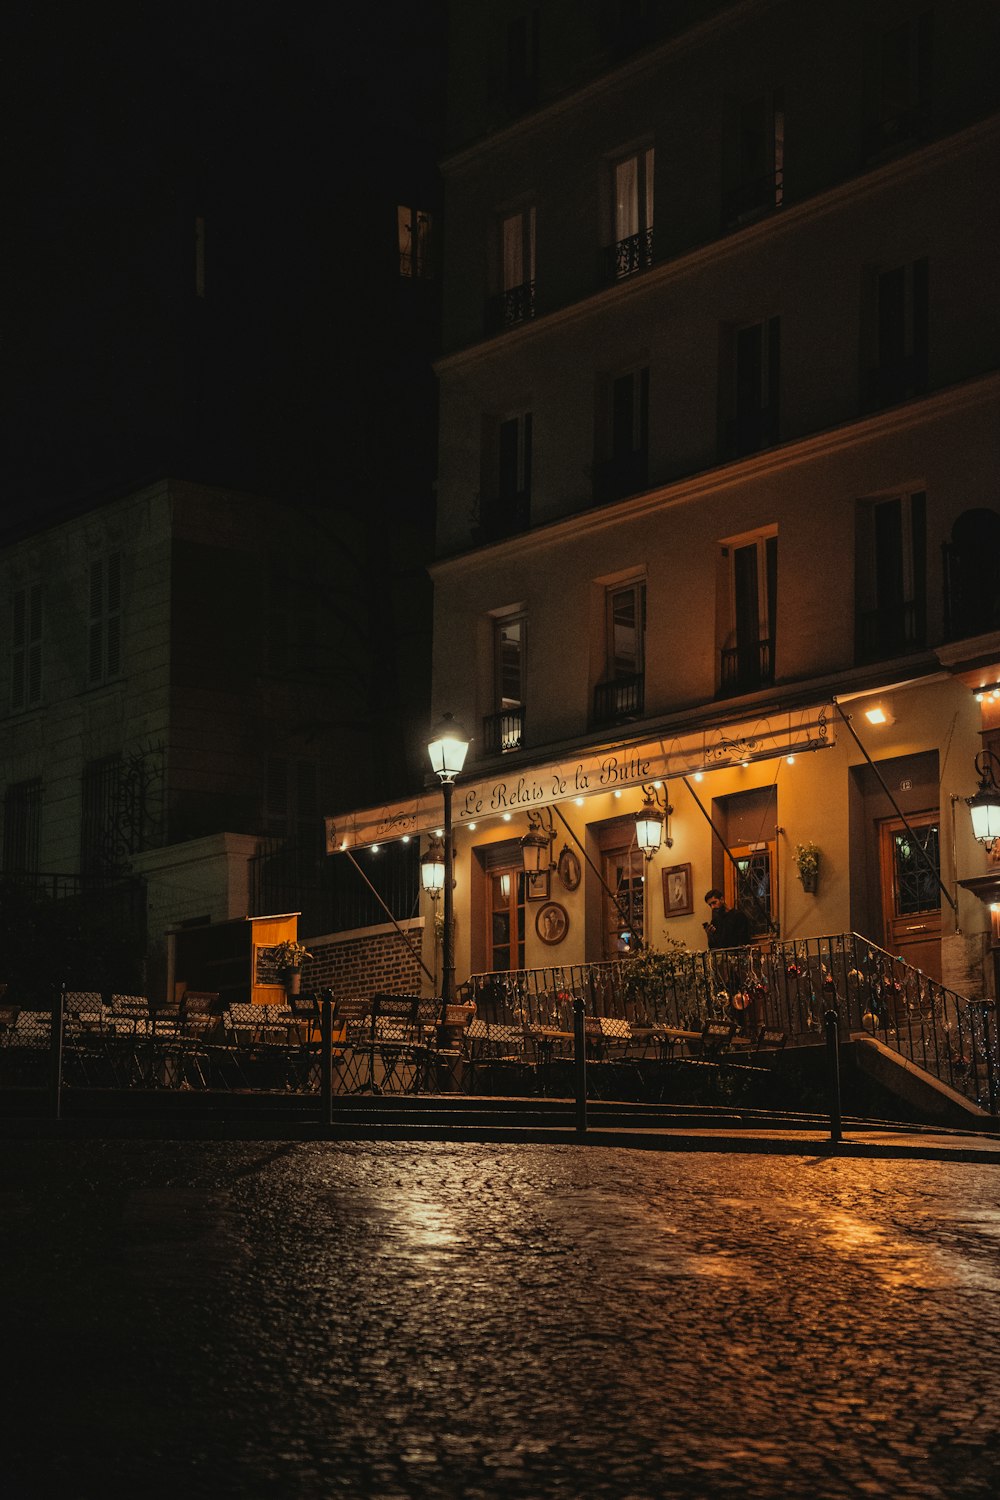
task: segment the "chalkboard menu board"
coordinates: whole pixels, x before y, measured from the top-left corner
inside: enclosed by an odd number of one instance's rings
[[[265,946],[254,946],[254,969],[253,984],[283,984],[284,969],[278,963],[276,958],[277,946]]]

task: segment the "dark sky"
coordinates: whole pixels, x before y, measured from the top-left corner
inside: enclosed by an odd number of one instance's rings
[[[403,366],[410,357],[394,323],[377,325],[374,286],[392,270],[394,204],[435,193],[443,58],[438,6],[387,0],[368,8],[271,0],[214,0],[69,6],[17,1],[7,18],[6,197],[11,229],[3,343],[8,392],[1,456],[4,521],[172,468],[200,478],[270,486],[297,461],[303,470],[292,483],[318,483],[337,446],[336,433],[318,431],[332,409],[364,408],[370,351],[377,349],[381,382],[397,349]],[[190,300],[195,216],[205,216],[209,298],[197,306]]]

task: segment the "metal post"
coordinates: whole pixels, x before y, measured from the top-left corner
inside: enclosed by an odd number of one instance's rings
[[[454,959],[454,899],[452,843],[452,803],[453,783],[445,780],[442,787],[444,798],[444,878],[443,911],[442,978],[442,1018],[445,1006],[453,1003],[455,966]]]
[[[65,997],[66,990],[65,983],[55,993],[52,1004],[51,1021],[51,1098],[53,1119],[61,1120]]]
[[[842,1140],[839,1059],[839,1018],[837,1010],[831,1009],[826,1011],[824,1016],[825,1026],[828,1072],[828,1085],[830,1124],[830,1139],[833,1144],[840,1144]]]
[[[330,992],[326,991],[320,997],[321,1041],[321,1121],[328,1126],[333,1124],[333,1101],[332,1034],[333,998]]]
[[[586,1042],[584,1021],[585,1003],[582,996],[576,995],[573,1000],[574,1022],[574,1045],[576,1104],[576,1133],[583,1135],[587,1130]]]

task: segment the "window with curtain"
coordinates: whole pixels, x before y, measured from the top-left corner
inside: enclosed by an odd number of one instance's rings
[[[609,272],[616,278],[627,276],[651,265],[653,248],[654,148],[648,147],[616,161],[613,167],[613,191],[614,213],[612,251]]]

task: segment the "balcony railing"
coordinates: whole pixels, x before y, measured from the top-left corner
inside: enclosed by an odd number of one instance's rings
[[[627,278],[640,271],[648,269],[653,264],[653,229],[651,227],[605,248],[603,272],[605,281],[612,282]]]
[[[778,441],[778,415],[776,407],[766,406],[739,413],[726,424],[725,437],[725,457],[736,458],[754,453],[772,446]]]
[[[483,738],[484,750],[487,755],[495,755],[522,749],[525,712],[524,705],[486,716],[483,721]]]
[[[640,673],[623,677],[597,685],[594,692],[593,722],[598,725],[614,723],[641,716],[644,708],[644,675]]]
[[[877,411],[912,398],[925,392],[928,386],[928,357],[926,351],[921,351],[892,362],[875,367],[867,371],[864,379],[863,402],[865,411]]]
[[[648,486],[648,454],[645,447],[634,451],[616,456],[598,465],[595,471],[595,499],[598,504],[608,503],[639,492]]]
[[[884,660],[920,649],[925,643],[925,608],[922,601],[907,601],[897,605],[887,606],[859,613],[856,626],[856,654],[859,661],[867,662]]]
[[[720,691],[724,694],[735,694],[753,691],[759,688],[772,685],[774,680],[774,641],[772,636],[744,646],[724,648],[721,653]]]
[[[535,315],[535,282],[532,280],[501,292],[489,300],[487,311],[487,328],[490,333],[495,333],[533,319]]]
[[[724,195],[722,221],[724,230],[731,230],[758,219],[782,206],[783,200],[783,168],[739,185]]]

